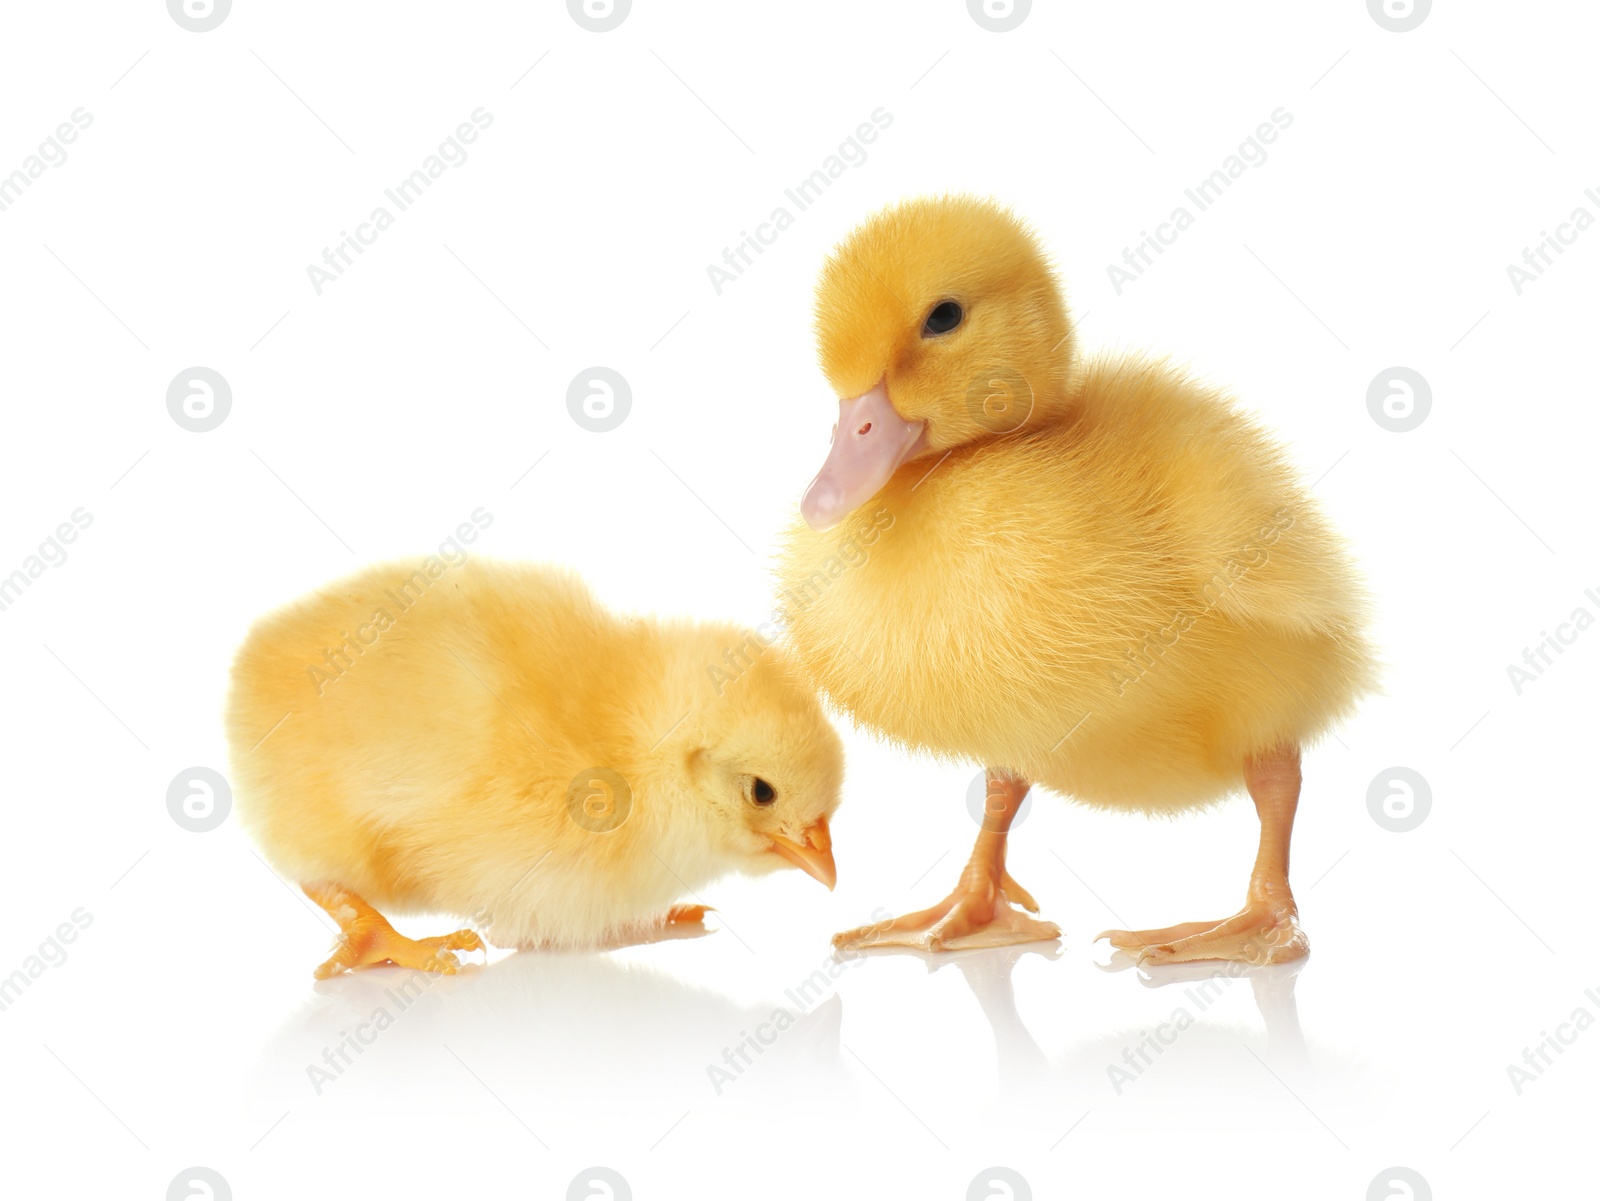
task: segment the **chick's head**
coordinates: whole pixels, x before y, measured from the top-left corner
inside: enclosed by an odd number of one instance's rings
[[[802,500],[802,513],[813,528],[828,529],[877,492],[903,463],[1054,419],[1062,413],[1073,350],[1072,327],[1050,266],[1032,233],[1011,212],[988,200],[957,196],[909,201],[882,211],[857,228],[835,251],[823,269],[816,294],[815,317],[821,365],[841,404],[829,458]]]
[[[728,668],[700,674],[702,683],[711,675],[703,704],[686,719],[678,741],[689,770],[691,790],[723,852],[746,874],[762,874],[789,866],[798,867],[832,890],[836,876],[828,821],[839,804],[843,770],[843,746],[814,692],[792,660],[779,648],[731,631],[720,641],[739,653],[716,658]]]

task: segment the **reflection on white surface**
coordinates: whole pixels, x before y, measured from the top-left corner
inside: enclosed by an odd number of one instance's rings
[[[1070,1012],[1024,1018],[1014,977],[1019,964],[1036,961],[1064,974],[1073,970],[1054,943],[938,954],[898,948],[868,952],[831,987],[790,988],[768,999],[744,1001],[611,952],[525,952],[441,978],[394,968],[371,969],[319,983],[265,1048],[254,1090],[258,1099],[291,1102],[333,1094],[364,1109],[409,1104],[420,1075],[462,1083],[462,1067],[519,1114],[571,1106],[604,1108],[625,1087],[633,1102],[671,1107],[781,1097],[837,1106],[853,1102],[878,1065],[907,1054],[937,1063],[942,1054],[971,1064],[972,1005],[883,970],[889,961],[920,961],[923,978],[959,978],[981,1016],[984,1035],[980,1069],[933,1073],[904,1102],[914,1114],[937,1112],[992,1096],[1001,1110],[1021,1106],[1074,1112],[1139,1099],[1141,1104],[1215,1102],[1224,1090],[1245,1105],[1321,1101],[1337,1108],[1374,1097],[1351,1056],[1327,1047],[1310,1049],[1298,1016],[1295,984],[1308,962],[1262,967],[1192,963],[1142,971],[1120,951],[1105,966],[1084,965],[1084,975],[1106,973],[1159,1001],[1134,1020],[1093,1027]],[[845,1021],[854,989],[891,994],[919,1025]]]
[[[1018,1013],[1012,972],[1018,962],[1028,956],[1054,962],[1062,957],[1059,944],[1044,942],[985,949],[932,953],[911,948],[895,947],[867,952],[868,958],[903,958],[922,961],[930,974],[949,968],[960,975],[973,993],[993,1034],[997,1080],[1002,1097],[1012,1090],[1033,1090],[1047,1077],[1047,1057]]]
[[[521,1083],[538,1103],[605,1104],[624,1083],[633,1097],[675,1102],[687,1096],[712,1100],[729,1090],[752,1094],[775,1081],[824,1093],[843,1081],[839,1039],[843,1004],[837,993],[809,998],[816,1003],[802,1006],[783,996],[770,1003],[743,1003],[665,972],[602,952],[538,952],[517,953],[487,965],[468,965],[452,978],[394,968],[369,969],[315,984],[314,994],[269,1042],[260,1070],[257,1093],[289,1100],[343,1091],[381,1105],[394,1089],[454,1056],[467,1070]]]
[[[995,1090],[1002,1102],[1093,1103],[1119,1098],[1136,1085],[1177,1093],[1212,1090],[1237,1073],[1242,1055],[1253,1055],[1284,1088],[1346,1089],[1356,1084],[1354,1059],[1324,1049],[1313,1059],[1300,1023],[1295,992],[1296,980],[1309,961],[1257,967],[1238,964],[1198,963],[1138,969],[1132,979],[1171,1002],[1161,1017],[1139,1026],[1118,1026],[1087,1037],[1082,1029],[1071,1030],[1066,1051],[1050,1056],[1019,1011],[1013,973],[1019,962],[1032,957],[1053,963],[1063,957],[1057,944],[1044,943],[937,954],[902,947],[869,952],[869,957],[919,959],[930,974],[949,969],[963,977],[993,1034]],[[1216,1016],[1214,1006],[1247,979],[1248,995],[1259,1019],[1260,1029]],[[1118,950],[1100,970],[1120,974],[1138,968],[1134,958]]]

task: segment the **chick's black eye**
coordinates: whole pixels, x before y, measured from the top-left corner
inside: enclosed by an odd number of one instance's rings
[[[759,805],[771,805],[776,799],[776,792],[772,785],[763,779],[757,777],[752,783],[751,796],[755,803]]]
[[[945,301],[935,306],[927,317],[922,333],[923,337],[937,336],[954,330],[961,322],[964,315],[961,306],[953,301]]]

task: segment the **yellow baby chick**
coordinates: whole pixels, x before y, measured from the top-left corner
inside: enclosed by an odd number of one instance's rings
[[[836,877],[827,821],[839,802],[842,746],[808,683],[776,647],[762,649],[734,626],[619,618],[605,611],[577,577],[542,567],[430,558],[422,564],[375,566],[258,621],[235,659],[227,719],[238,813],[273,865],[334,917],[342,933],[318,977],[381,962],[453,973],[458,950],[483,948],[472,929],[418,941],[399,936],[379,912],[436,911],[470,917],[495,945],[571,947],[627,940],[669,923],[699,921],[705,907],[677,904],[728,872],[762,873],[794,864],[832,889]]]
[[[851,235],[824,266],[815,304],[821,364],[841,402],[827,463],[805,494],[780,572],[792,645],[818,686],[862,723],[909,747],[988,766],[989,812],[957,889],[931,909],[837,937],[836,943],[899,942],[934,949],[1055,938],[1060,931],[1013,908],[1037,906],[1005,873],[1006,832],[1032,781],[1093,805],[1169,813],[1208,804],[1243,786],[1256,802],[1261,846],[1242,910],[1228,919],[1103,935],[1151,963],[1213,958],[1285,961],[1307,953],[1288,879],[1290,835],[1300,787],[1300,750],[1348,713],[1373,682],[1360,587],[1340,543],[1274,444],[1221,394],[1160,363],[1136,358],[1079,359],[1060,289],[1036,241],[1013,215],[989,202],[960,197],[909,202],[880,213]],[[851,514],[870,499],[871,550]]]

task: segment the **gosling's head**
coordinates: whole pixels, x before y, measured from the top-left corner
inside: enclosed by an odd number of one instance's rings
[[[837,879],[828,821],[839,805],[843,771],[843,745],[798,666],[778,644],[757,633],[716,626],[697,638],[695,704],[673,739],[687,765],[691,790],[723,852],[746,874],[762,874],[788,866],[799,868],[832,890]]]
[[[902,464],[982,438],[1009,434],[1060,416],[1073,352],[1072,328],[1051,269],[1031,232],[1010,212],[991,201],[958,196],[905,202],[880,212],[854,231],[826,262],[816,293],[816,325],[822,368],[841,402],[829,459],[802,499],[802,513],[811,527],[827,529],[874,495]]]

